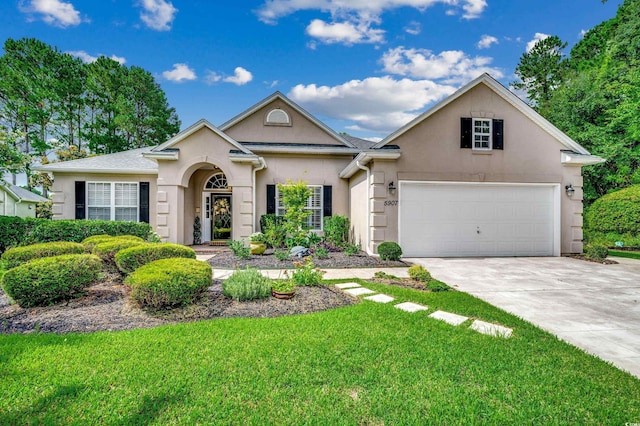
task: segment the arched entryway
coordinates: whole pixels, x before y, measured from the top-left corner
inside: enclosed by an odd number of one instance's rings
[[[202,214],[203,218],[202,229],[202,242],[225,242],[232,238],[233,225],[232,200],[232,189],[228,184],[226,176],[222,171],[218,169],[211,174],[205,182],[202,192]]]

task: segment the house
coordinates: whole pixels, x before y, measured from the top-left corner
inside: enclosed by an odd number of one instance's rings
[[[48,199],[17,186],[0,180],[0,216],[36,217],[36,204],[49,201]]]
[[[54,173],[53,218],[147,220],[164,240],[186,244],[193,243],[194,220],[201,218],[203,241],[225,238],[242,239],[259,229],[259,218],[266,213],[282,214],[276,185],[289,179],[307,181],[314,193],[309,201],[311,229],[322,231],[322,217],[337,214],[350,216],[355,239],[371,254],[382,241],[398,241],[406,256],[547,256],[582,252],[582,166],[604,162],[569,138],[494,79],[485,73],[378,143],[374,143],[336,133],[278,91],[218,127],[202,119],[159,146],[41,166],[40,170]]]

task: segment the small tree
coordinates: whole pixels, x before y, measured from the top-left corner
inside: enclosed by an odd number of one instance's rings
[[[312,193],[311,189],[307,185],[307,183],[301,180],[294,182],[289,179],[285,184],[278,184],[278,190],[282,199],[282,203],[285,209],[284,218],[284,229],[291,245],[299,244],[306,239],[308,231],[307,220],[312,212],[306,209],[308,200]]]

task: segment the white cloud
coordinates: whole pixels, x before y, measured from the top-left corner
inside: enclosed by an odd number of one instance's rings
[[[587,32],[587,30],[582,29],[579,34],[578,38],[582,40]]]
[[[143,9],[140,14],[141,20],[150,28],[159,31],[166,31],[170,30],[175,16],[178,11],[170,1],[160,0],[141,0],[139,4]]]
[[[205,83],[209,85],[210,85],[214,84],[218,82],[222,79],[222,76],[213,71],[208,71],[206,72],[205,79]]]
[[[371,28],[371,22],[361,21],[357,22],[339,22],[327,23],[319,19],[314,19],[308,26],[306,30],[307,34],[328,44],[335,43],[341,43],[349,45],[359,43],[377,43],[383,41],[384,35],[384,30]]]
[[[477,47],[480,49],[485,49],[490,48],[492,44],[497,44],[500,42],[499,41],[496,37],[488,35],[484,35],[480,38],[482,39],[477,43]]]
[[[550,35],[542,33],[535,33],[534,38],[527,43],[526,48],[526,52],[529,53],[534,47],[537,42],[545,39],[549,37],[550,37]]]
[[[401,126],[417,116],[425,106],[446,96],[454,91],[455,87],[427,80],[395,79],[389,76],[367,78],[363,80],[353,80],[337,86],[318,86],[314,84],[304,85],[300,84],[292,88],[288,95],[292,99],[316,114],[354,122],[358,129],[388,132]]]
[[[464,11],[463,18],[468,19],[474,19],[479,17],[487,6],[486,0],[468,0],[464,2],[462,7]]]
[[[419,35],[421,32],[421,26],[420,22],[412,21],[404,28],[405,32],[412,35]]]
[[[107,56],[99,53],[96,57],[90,54],[85,51],[79,50],[81,51],[67,51],[66,53],[79,58],[86,63],[92,63],[96,61],[100,56]],[[126,64],[126,58],[115,55],[111,55],[109,58],[121,64]]]
[[[253,76],[251,72],[241,67],[236,67],[234,71],[234,75],[222,79],[222,81],[235,84],[239,86],[244,85],[248,83],[253,80]]]
[[[51,25],[62,27],[75,26],[79,25],[82,21],[79,11],[77,11],[72,3],[59,0],[32,0],[27,3],[22,0],[19,4],[19,8],[22,12],[39,16],[43,21]]]
[[[470,57],[462,51],[444,51],[437,54],[425,49],[406,49],[401,46],[385,52],[381,60],[384,67],[384,71],[393,74],[412,77],[421,79],[440,80],[446,84],[458,84],[467,82],[483,73],[489,73],[496,78],[502,78],[505,74],[498,68],[489,66],[494,59],[482,56]]]
[[[180,83],[180,82],[194,80],[198,78],[195,73],[187,64],[181,63],[177,63],[173,65],[173,70],[164,71],[161,76],[167,80]]]

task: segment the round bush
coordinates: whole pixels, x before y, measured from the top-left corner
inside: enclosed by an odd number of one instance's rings
[[[51,242],[49,243],[43,243],[13,248],[8,250],[2,255],[2,259],[5,263],[7,269],[13,268],[35,259],[62,255],[65,254],[80,254],[84,253],[84,248],[81,244],[70,242]]]
[[[396,261],[399,260],[402,254],[402,249],[397,243],[393,242],[382,242],[378,247],[378,253],[383,261],[384,260]]]
[[[585,213],[585,225],[589,232],[606,234],[606,233],[629,234],[636,236],[640,235],[640,185],[636,185],[605,195],[594,202]]]
[[[267,297],[271,294],[271,279],[263,275],[257,269],[247,268],[247,269],[235,271],[230,277],[223,281],[222,287],[224,295],[240,301],[257,299]]]
[[[107,234],[102,234],[85,238],[81,243],[85,248],[85,252],[91,253],[96,245],[104,242],[108,242],[116,239],[123,240],[136,241],[142,243],[145,241],[142,238],[132,235],[112,236]]]
[[[125,282],[131,289],[130,298],[140,306],[155,309],[161,309],[187,305],[193,303],[212,283],[212,269],[208,263],[192,259],[178,258],[169,258],[151,262],[139,268],[126,278]]]
[[[118,252],[123,249],[145,244],[145,243],[138,241],[127,239],[121,239],[116,237],[106,241],[95,245],[92,251],[93,254],[98,256],[103,261],[106,268],[111,272],[117,272],[118,270],[115,261],[115,257]]]
[[[123,273],[128,275],[140,267],[153,261],[168,258],[186,258],[195,259],[196,255],[195,251],[188,247],[182,245],[169,243],[150,243],[122,249],[115,256],[115,262],[118,268]]]
[[[414,280],[423,282],[427,282],[432,279],[431,274],[421,265],[414,265],[408,268],[408,273],[410,277]]]
[[[97,279],[103,264],[97,256],[86,254],[69,254],[33,260],[29,262],[11,269],[5,273],[2,279],[2,286],[4,290],[16,303],[22,307],[43,306],[74,298]]]

